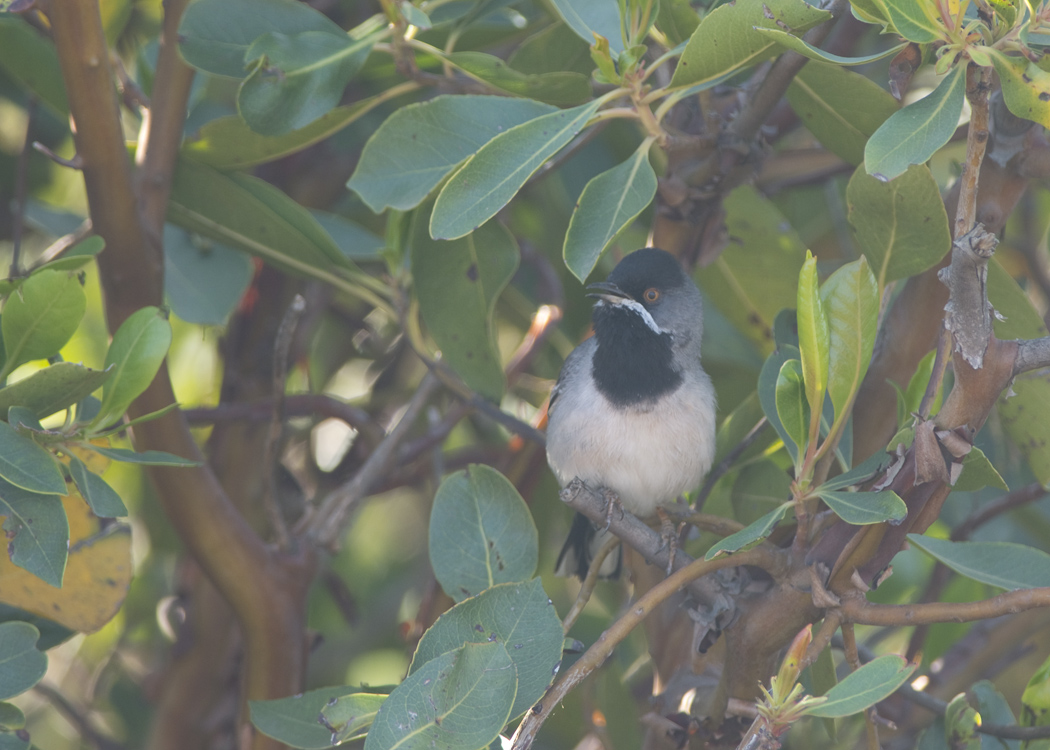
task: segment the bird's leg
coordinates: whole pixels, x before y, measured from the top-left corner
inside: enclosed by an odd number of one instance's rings
[[[661,538],[663,542],[661,549],[668,548],[669,552],[669,559],[666,571],[668,576],[674,571],[674,564],[678,547],[678,532],[670,517],[662,507],[657,507],[656,512],[661,524]]]
[[[608,530],[611,524],[614,509],[619,508],[622,520],[625,512],[617,494],[613,490],[603,487],[599,490],[606,503],[605,513],[606,519],[604,529]]]

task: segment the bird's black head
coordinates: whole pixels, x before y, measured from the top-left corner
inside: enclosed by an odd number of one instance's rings
[[[697,347],[702,326],[699,292],[672,255],[659,249],[647,248],[625,256],[604,283],[591,285],[592,295],[600,298],[594,310],[594,323],[597,345],[592,368],[597,387],[610,400],[622,406],[650,401],[677,388],[682,381],[679,365],[675,362],[675,345],[695,340]]]

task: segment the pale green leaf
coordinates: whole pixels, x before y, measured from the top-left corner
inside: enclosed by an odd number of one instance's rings
[[[86,297],[80,281],[74,273],[49,269],[33,273],[7,299],[0,322],[6,356],[2,376],[9,374],[19,365],[29,361],[54,356],[67,343],[77,329],[86,309]]]
[[[873,54],[859,57],[847,57],[839,55],[814,47],[799,37],[777,28],[755,28],[755,30],[760,34],[770,39],[784,47],[800,54],[812,60],[827,63],[831,63],[837,66],[855,66],[864,65],[899,53],[907,45],[903,43]]]
[[[973,446],[963,460],[963,471],[953,486],[954,491],[975,491],[989,486],[1006,491],[1010,490],[1005,481],[989,460],[982,450]]]
[[[875,0],[875,4],[880,6],[881,15],[889,19],[899,34],[910,42],[929,43],[948,38],[947,30],[936,18],[937,9],[933,0]]]
[[[830,333],[830,362],[828,380],[828,392],[835,410],[835,421],[844,420],[870,364],[875,341],[879,308],[879,293],[877,283],[864,257],[838,268],[821,286],[821,296],[828,320]]]
[[[594,43],[596,33],[608,39],[610,49],[615,56],[624,50],[621,28],[620,13],[616,0],[551,0],[551,5],[566,24],[582,39],[589,45]]]
[[[71,406],[100,388],[110,375],[109,370],[95,370],[70,362],[59,362],[38,371],[15,383],[0,389],[0,415],[6,414],[9,408],[16,405],[29,409],[40,419]]]
[[[480,52],[466,51],[450,53],[443,58],[470,76],[511,94],[558,106],[576,106],[591,98],[591,85],[589,77],[583,74],[569,71],[558,71],[540,74],[528,74],[515,70],[499,57]]]
[[[1044,486],[1050,486],[1050,376],[1045,369],[1019,374],[1006,394],[999,396],[998,409],[1003,428],[1007,435],[1021,451],[1029,468],[1037,480]]]
[[[1008,590],[1014,590],[1043,587],[1050,587],[1050,555],[1031,546],[1007,542],[957,542],[909,533],[909,541],[961,575],[976,581]]]
[[[992,48],[985,48],[992,57],[992,61],[1000,80],[1003,98],[1010,112],[1017,116],[1033,121],[1045,127],[1050,127],[1050,72],[1045,71],[1036,64],[1023,57],[1010,57]]]
[[[797,296],[797,314],[802,372],[804,379],[807,399],[813,412],[818,413],[822,412],[828,381],[829,365],[830,331],[827,317],[819,291],[816,263],[816,258],[807,251],[807,257],[800,272]]]
[[[743,529],[721,540],[711,547],[705,555],[705,560],[710,560],[722,554],[730,554],[756,543],[766,538],[780,522],[792,506],[792,502],[786,502]]]
[[[322,724],[320,720],[323,709],[340,698],[355,693],[355,688],[346,686],[315,689],[295,696],[263,701],[249,701],[250,714],[252,723],[259,731],[292,747],[307,750],[323,750],[336,744],[332,739],[332,730]]]
[[[371,726],[379,710],[388,697],[387,695],[359,692],[337,698],[334,702],[327,703],[321,711],[321,717],[326,725],[331,728],[333,744],[339,744],[354,738],[363,737]]]
[[[874,492],[856,492],[830,491],[820,487],[814,491],[828,506],[837,515],[849,524],[863,525],[893,521],[900,521],[907,516],[907,506],[897,494],[889,490]]]
[[[127,318],[114,335],[105,360],[106,369],[112,368],[112,376],[104,382],[100,411],[91,424],[96,427],[105,427],[120,419],[134,400],[149,386],[164,360],[172,339],[171,327],[165,315],[156,307],[144,307]]]
[[[888,654],[871,661],[848,675],[824,695],[828,699],[820,705],[806,711],[807,715],[812,716],[834,718],[847,716],[859,713],[889,696],[907,682],[919,663],[909,663],[901,657],[893,654]]]
[[[808,442],[808,435],[810,415],[810,408],[806,398],[801,361],[791,358],[782,365],[776,383],[776,410],[785,431],[797,448],[795,455],[803,455]]]

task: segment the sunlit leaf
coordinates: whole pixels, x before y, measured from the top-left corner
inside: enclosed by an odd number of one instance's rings
[[[879,307],[878,286],[864,257],[859,260],[842,266],[825,281],[820,291],[829,322],[830,338],[830,358],[828,392],[835,409],[835,421],[843,419],[866,373],[871,359],[875,341]]]
[[[30,410],[40,419],[71,406],[100,388],[110,375],[110,371],[93,369],[69,362],[59,362],[40,370],[13,384],[0,389],[0,415],[5,415],[11,406],[18,405]]]
[[[8,374],[19,365],[29,361],[53,356],[67,343],[78,327],[86,309],[86,297],[80,281],[75,274],[54,270],[42,270],[31,275],[8,297],[0,321],[6,358],[3,373]]]
[[[146,307],[137,311],[127,318],[114,335],[105,359],[105,368],[112,368],[112,376],[103,384],[103,395],[100,410],[92,424],[99,427],[108,426],[120,418],[131,404],[151,383],[166,355],[172,339],[171,327],[165,315],[156,307]]]
[[[807,257],[800,272],[797,299],[797,311],[802,373],[805,381],[806,396],[812,410],[819,413],[822,409],[828,383],[830,339],[830,331],[827,317],[820,294],[815,258],[807,250]]]

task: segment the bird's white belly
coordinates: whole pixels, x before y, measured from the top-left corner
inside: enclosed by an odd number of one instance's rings
[[[669,504],[679,495],[697,488],[711,466],[714,450],[714,397],[706,378],[702,386],[686,384],[648,409],[640,408],[617,409],[608,404],[602,409],[555,409],[548,433],[548,461],[563,487],[577,477],[593,487],[604,486],[616,493],[624,507],[639,516],[650,516],[658,506]],[[605,400],[592,386],[589,397]]]

